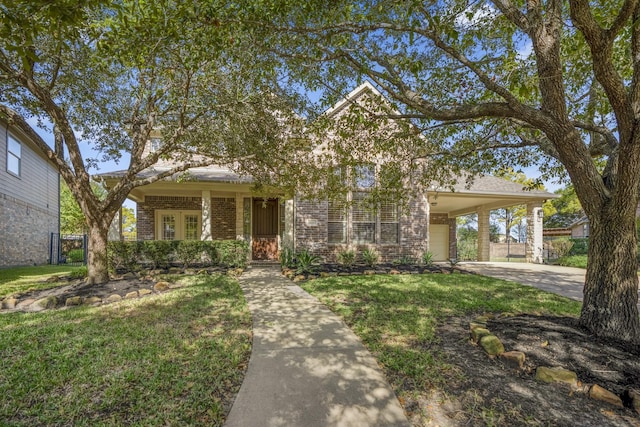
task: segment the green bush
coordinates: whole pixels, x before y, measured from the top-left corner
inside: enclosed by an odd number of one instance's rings
[[[153,268],[167,268],[173,259],[177,260],[187,267],[202,260],[206,264],[232,268],[239,267],[246,267],[249,251],[249,246],[247,242],[240,240],[218,240],[216,241],[156,241],[122,242],[116,241],[108,243],[108,258],[110,270],[123,269],[130,271],[135,271],[139,269],[141,260],[143,256],[147,262],[153,264]],[[208,256],[209,262],[203,257],[203,253]]]
[[[320,258],[317,256],[312,254],[305,249],[297,254],[296,259],[296,274],[314,274],[318,269],[320,262]]]
[[[175,249],[179,243],[178,241],[160,240],[150,240],[148,241],[143,241],[142,250],[142,254],[153,264],[154,268],[164,268],[168,267],[171,261],[171,256],[175,251]]]
[[[589,238],[575,238],[570,240],[573,244],[573,245],[567,255],[587,255],[588,251],[588,246]]]
[[[345,250],[337,253],[337,260],[340,265],[350,268],[354,264],[356,259],[356,255],[355,251],[351,250]]]
[[[84,260],[84,249],[80,248],[78,249],[73,249],[68,252],[67,257],[67,262],[72,263],[76,263],[85,261]]]
[[[427,251],[423,253],[422,258],[423,264],[428,267],[433,265],[433,253],[429,251]]]
[[[416,261],[415,259],[407,255],[403,255],[403,256],[392,261],[394,265],[406,266],[413,265],[417,262]]]
[[[204,253],[207,257],[210,265],[220,265],[219,258],[217,247],[217,241],[201,241],[202,248]]]
[[[139,259],[141,251],[142,242],[132,241],[125,242],[117,241],[109,241],[107,247],[107,252],[109,269],[113,271],[117,269],[124,269],[128,271],[136,271],[139,267]]]
[[[280,251],[279,260],[282,268],[294,268],[296,264],[295,261],[295,253],[292,248],[285,247]]]
[[[184,240],[179,242],[177,246],[175,255],[176,259],[183,263],[184,267],[186,268],[198,261],[201,261],[204,250],[203,241],[189,240]]]
[[[564,239],[557,239],[549,241],[548,243],[552,251],[556,253],[557,257],[560,258],[567,256],[570,252],[574,244],[572,240],[563,238]]]
[[[222,240],[218,241],[215,241],[217,263],[224,267],[238,267],[242,268],[246,267],[249,254],[249,244],[243,240]]]
[[[379,262],[380,256],[378,252],[374,249],[365,249],[362,253],[362,258],[364,262],[367,266],[372,267]]]

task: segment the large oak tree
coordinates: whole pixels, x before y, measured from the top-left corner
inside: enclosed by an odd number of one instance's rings
[[[88,283],[101,283],[108,280],[106,249],[108,227],[130,191],[135,187],[169,177],[193,167],[214,163],[231,165],[241,172],[250,162],[253,172],[260,164],[267,175],[279,157],[271,153],[285,151],[280,145],[288,111],[278,93],[277,77],[267,58],[256,52],[249,33],[228,23],[230,11],[225,1],[196,2],[164,1],[36,1],[28,2],[9,0],[0,4],[0,115],[31,138],[42,152],[56,165],[84,215],[89,236]],[[90,172],[109,160],[125,163],[126,172],[118,183],[101,198],[92,192]],[[50,125],[54,138],[53,146],[48,145],[30,124],[29,117]],[[162,135],[162,147],[148,155],[144,149],[151,136],[158,130]],[[171,158],[176,166],[139,177],[140,172],[152,170],[158,160]],[[83,144],[92,150],[81,151]],[[281,111],[276,119],[274,111]]]
[[[400,1],[373,0],[367,1],[297,2],[281,1],[267,2],[271,6],[260,13],[269,30],[279,29],[278,38],[266,38],[267,46],[276,46],[291,69],[309,88],[343,96],[344,86],[367,77],[394,103],[395,118],[409,120],[426,135],[425,146],[414,155],[427,159],[433,170],[484,172],[510,166],[528,166],[539,162],[548,175],[568,174],[591,225],[589,258],[580,323],[598,335],[640,342],[635,217],[640,187],[640,0],[590,2],[586,0]]]

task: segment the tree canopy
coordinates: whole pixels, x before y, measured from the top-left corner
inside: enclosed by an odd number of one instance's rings
[[[544,206],[545,211],[544,224],[545,228],[560,228],[567,227],[585,215],[572,185],[568,185],[553,192],[559,195],[559,198],[547,201]]]
[[[293,111],[279,87],[277,70],[264,52],[256,49],[252,34],[244,28],[230,24],[235,9],[226,2],[187,3],[170,1],[152,2],[91,0],[83,2],[23,2],[10,0],[0,5],[0,115],[31,138],[42,152],[57,166],[86,219],[89,230],[89,281],[96,283],[108,280],[106,265],[106,238],[109,224],[132,188],[168,177],[193,167],[216,163],[233,165],[238,171],[248,171],[257,176],[270,174],[279,158],[271,153],[287,152],[279,146],[290,141],[282,136]],[[124,163],[126,171],[122,179],[101,198],[93,194],[89,172],[108,160]],[[27,118],[37,118],[41,124],[52,123],[53,147],[48,146],[28,122]],[[159,130],[162,135],[162,147],[150,153],[144,149],[152,134]],[[167,158],[175,160],[175,167],[152,169],[158,161]],[[81,148],[86,143],[93,154],[87,157]],[[157,172],[143,178],[138,174],[144,170]]]
[[[292,74],[312,90],[321,90],[326,101],[344,96],[344,87],[365,78],[374,83],[394,104],[383,116],[410,121],[423,137],[396,147],[407,147],[414,159],[429,159],[420,173],[438,182],[464,171],[475,173],[499,170],[509,166],[539,164],[548,177],[567,174],[592,227],[581,323],[598,335],[640,341],[635,224],[635,213],[640,191],[640,110],[635,107],[640,101],[640,32],[637,22],[640,11],[639,0],[618,0],[601,4],[580,0],[538,2],[445,0],[437,2],[338,1],[297,3],[284,0],[274,0],[252,17],[265,25],[265,44],[280,51]]]

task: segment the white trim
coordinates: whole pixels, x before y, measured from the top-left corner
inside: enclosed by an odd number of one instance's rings
[[[188,215],[194,215],[197,219],[198,240],[201,240],[202,224],[202,213],[198,210],[181,210],[159,209],[155,211],[155,240],[162,240],[162,224],[161,219],[162,215],[175,215],[175,238],[172,240],[184,240],[185,236],[185,228],[184,230],[185,218]]]

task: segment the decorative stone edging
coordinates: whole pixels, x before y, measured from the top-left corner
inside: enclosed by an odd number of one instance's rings
[[[86,297],[78,296],[67,297],[64,303],[64,307],[72,307],[84,305],[91,305],[96,306],[118,302],[124,299],[134,299],[143,297],[154,293],[158,294],[166,291],[183,287],[183,285],[177,284],[170,284],[164,281],[157,281],[151,289],[144,288],[126,293],[124,296],[116,293],[112,294],[105,298],[97,296],[90,296]],[[57,296],[47,296],[39,299],[29,298],[20,301],[13,297],[6,298],[2,301],[0,306],[2,310],[15,311],[36,312],[53,309],[58,306],[59,300]]]
[[[573,392],[581,393],[591,398],[622,408],[624,407],[623,398],[628,401],[639,416],[640,414],[640,390],[627,389],[621,397],[597,384],[582,384],[575,372],[559,367],[552,367],[538,366],[535,371],[535,379],[542,382],[568,385]],[[518,351],[505,351],[504,346],[500,340],[488,330],[487,323],[493,315],[488,314],[477,317],[469,323],[470,335],[470,341],[476,345],[480,345],[490,358],[500,357],[505,363],[519,370],[523,370],[526,357],[525,353]]]
[[[113,281],[139,279],[150,283],[155,282],[152,286],[129,292],[123,295],[114,293],[105,298],[96,295],[87,297],[77,296],[68,297],[64,302],[64,307],[73,307],[85,305],[97,306],[117,302],[128,299],[134,299],[141,298],[154,293],[158,294],[167,291],[183,287],[184,285],[169,282],[162,280],[157,281],[152,277],[161,274],[184,274],[188,275],[211,274],[207,269],[186,269],[172,268],[168,270],[154,270],[148,271],[144,277],[140,277],[133,273],[126,273],[120,276],[111,277]],[[12,296],[6,298],[0,301],[0,311],[13,311],[36,312],[53,309],[59,306],[60,300],[54,294],[40,298],[26,298],[21,300]],[[226,274],[232,276],[239,276],[245,271],[241,268],[226,269]],[[69,280],[65,277],[54,276],[46,280],[50,283],[61,280]]]

